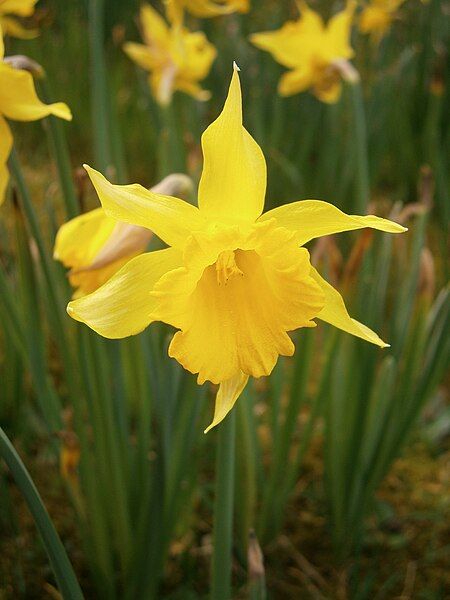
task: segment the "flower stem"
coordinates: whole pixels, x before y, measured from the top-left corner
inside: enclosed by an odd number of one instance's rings
[[[64,600],[83,600],[83,595],[63,545],[56,531],[39,494],[32,480],[23,463],[2,428],[0,426],[0,455],[5,461],[31,512],[43,541],[52,566],[53,571]]]
[[[234,482],[235,466],[234,462],[235,452],[235,414],[233,410],[220,425],[218,433],[218,443],[216,463],[216,479],[214,509],[213,549],[211,576],[211,592],[210,596],[212,600],[230,600],[232,596],[232,549]]]

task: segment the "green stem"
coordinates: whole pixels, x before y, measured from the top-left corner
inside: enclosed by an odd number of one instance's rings
[[[91,60],[91,99],[92,121],[94,136],[94,144],[96,165],[103,173],[107,173],[113,163],[111,137],[109,125],[109,97],[104,49],[104,0],[89,0],[89,32]]]
[[[355,212],[359,214],[365,214],[370,198],[369,168],[368,163],[368,154],[367,150],[368,146],[364,102],[359,75],[355,76],[357,77],[346,79],[351,97],[354,140],[355,177],[354,184],[355,195],[354,200],[354,204]]]
[[[0,454],[6,463],[30,510],[43,541],[52,566],[54,574],[64,600],[83,600],[83,595],[64,547],[56,531],[40,496],[32,480],[23,463],[2,428],[0,426]]]
[[[211,600],[230,600],[232,596],[232,554],[233,520],[234,477],[235,469],[234,459],[235,451],[235,411],[231,411],[219,427],[218,436],[218,443],[216,463],[216,478],[214,510],[213,551],[211,577]]]

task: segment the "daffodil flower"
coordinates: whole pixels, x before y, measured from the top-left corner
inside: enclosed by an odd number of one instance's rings
[[[0,0],[0,25],[5,35],[9,35],[13,37],[24,39],[32,39],[38,35],[38,31],[35,29],[27,29],[22,26],[18,20],[11,16],[12,15],[20,17],[30,17],[34,12],[34,7],[38,0]]]
[[[0,204],[4,201],[5,193],[9,177],[7,162],[12,146],[13,140],[11,132],[6,119],[21,121],[34,121],[49,115],[54,115],[67,120],[71,120],[71,113],[68,107],[63,103],[57,103],[46,105],[39,100],[36,94],[32,74],[27,71],[15,68],[4,60],[4,48],[0,28]]]
[[[169,348],[169,355],[179,361],[184,368],[198,375],[198,384],[208,381],[219,385],[213,421],[208,429],[218,424],[231,409],[250,377],[269,376],[280,355],[291,356],[294,352],[294,345],[287,332],[303,327],[315,327],[314,318],[318,318],[354,335],[382,347],[387,346],[374,332],[349,316],[341,296],[311,265],[308,250],[302,247],[307,242],[320,236],[367,227],[393,233],[405,231],[402,226],[380,217],[346,215],[331,204],[315,200],[298,201],[263,213],[266,184],[266,165],[262,150],[243,126],[240,81],[235,69],[223,111],[204,133],[202,139],[204,165],[199,187],[198,208],[176,198],[153,193],[137,185],[113,185],[94,169],[85,166],[106,213],[115,219],[152,230],[169,246],[165,249],[143,254],[133,259],[96,292],[68,303],[68,312],[74,319],[83,322],[105,338],[122,338],[139,333],[153,321],[161,321],[177,328]]]
[[[275,60],[290,70],[281,77],[278,88],[280,96],[290,96],[311,88],[314,94],[323,102],[334,103],[339,99],[341,91],[341,64],[351,58],[354,54],[350,44],[351,27],[354,10],[354,2],[349,1],[345,9],[332,17],[326,26],[319,14],[310,9],[304,1],[299,1],[298,5],[301,12],[300,18],[296,21],[289,21],[279,30],[253,34],[250,39],[255,46],[271,53]]]
[[[359,24],[360,31],[365,34],[370,34],[371,38],[374,43],[378,44],[390,27],[396,12],[400,6],[405,0],[372,0],[364,8],[360,15]]]
[[[185,10],[196,17],[205,18],[229,14],[235,12],[245,13],[249,11],[250,7],[250,0],[166,0],[167,12],[169,19],[173,21],[177,21],[182,20],[183,16]]]
[[[81,297],[94,291],[102,285],[124,265],[131,259],[145,250],[153,235],[152,231],[146,228],[118,221],[107,215],[103,208],[98,208],[76,217],[61,226],[55,239],[54,258],[62,262],[64,266],[70,268],[69,275],[69,281],[75,290],[73,298]],[[173,174],[168,176],[150,190],[155,193],[184,195],[191,189],[192,185],[190,178],[182,174]]]
[[[199,84],[208,74],[216,55],[216,50],[213,45],[209,43],[203,32],[191,32],[184,28],[181,23],[174,23],[169,27],[157,11],[148,4],[141,7],[140,18],[145,45],[129,42],[124,45],[124,50],[131,59],[144,69],[150,72],[149,79],[150,88],[158,102],[164,105],[169,103],[175,90],[184,92],[199,100],[207,100],[210,96],[209,92],[201,88]]]

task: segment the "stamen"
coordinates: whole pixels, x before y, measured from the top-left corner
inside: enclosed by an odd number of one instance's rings
[[[232,276],[239,275],[243,276],[244,274],[239,268],[236,263],[234,251],[224,251],[220,253],[216,262],[216,269],[217,279],[218,285],[227,285],[228,281]]]

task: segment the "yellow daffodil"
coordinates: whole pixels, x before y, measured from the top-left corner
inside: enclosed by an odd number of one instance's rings
[[[69,279],[71,284],[75,289],[74,298],[80,297],[95,291],[132,258],[145,250],[152,236],[152,231],[147,228],[120,222],[107,215],[101,207],[74,218],[63,225],[59,230],[55,241],[54,258],[61,261],[69,270]],[[150,190],[155,193],[183,195],[187,193],[192,186],[191,181],[185,174],[171,174]]]
[[[38,35],[38,31],[34,29],[27,29],[22,26],[19,21],[11,16],[12,15],[20,17],[30,17],[34,12],[35,5],[38,0],[0,0],[0,26],[2,27],[4,34],[23,39],[32,39]]]
[[[9,177],[7,166],[7,162],[12,146],[13,141],[11,132],[5,118],[20,121],[34,121],[49,115],[54,115],[67,120],[71,119],[70,109],[63,103],[45,104],[40,101],[36,94],[32,74],[27,71],[15,68],[4,59],[4,48],[0,28],[0,205],[3,201]]]
[[[183,27],[181,23],[176,23],[169,27],[157,11],[149,5],[144,5],[141,9],[140,18],[145,45],[129,42],[124,45],[124,50],[131,59],[144,69],[150,72],[149,83],[152,91],[157,100],[163,105],[170,102],[173,92],[177,90],[184,92],[200,100],[206,100],[210,97],[210,93],[202,89],[199,84],[208,74],[216,55],[216,51],[213,45],[209,43],[203,32],[190,32]]]
[[[374,42],[378,43],[390,27],[392,22],[399,7],[405,0],[372,0],[365,7],[361,13],[359,23],[359,28],[362,33],[369,34]]]
[[[196,17],[205,18],[229,14],[235,12],[245,13],[249,11],[250,7],[250,0],[166,0],[167,12],[169,18],[173,21],[178,21],[182,19],[185,10]]]
[[[350,43],[351,26],[354,10],[354,2],[349,1],[345,9],[337,14],[325,25],[320,15],[309,8],[304,1],[297,2],[302,16],[296,21],[289,21],[279,30],[253,34],[250,39],[255,46],[271,53],[278,62],[291,70],[281,77],[278,88],[279,94],[283,96],[293,95],[311,88],[316,96],[323,102],[332,103],[338,101],[341,91],[340,64],[354,56]]]
[[[106,213],[115,219],[150,229],[169,245],[167,249],[142,254],[131,260],[114,276],[94,293],[69,303],[68,312],[74,319],[83,322],[105,338],[122,338],[139,333],[153,321],[163,321],[177,329],[169,348],[169,355],[179,361],[184,368],[198,375],[199,385],[208,380],[219,385],[212,427],[219,423],[231,409],[251,376],[258,377],[270,375],[279,355],[290,356],[294,353],[294,345],[287,332],[317,325],[312,319],[319,318],[345,331],[382,347],[387,346],[374,332],[349,316],[341,296],[311,265],[308,251],[301,246],[315,238],[339,232],[369,227],[393,233],[405,231],[402,226],[379,217],[347,215],[324,201],[304,200],[281,206],[263,214],[266,180],[266,163],[261,149],[243,126],[240,81],[235,69],[223,111],[204,133],[202,139],[204,165],[199,187],[198,208],[177,198],[153,193],[137,185],[112,185],[95,169],[85,166]]]

